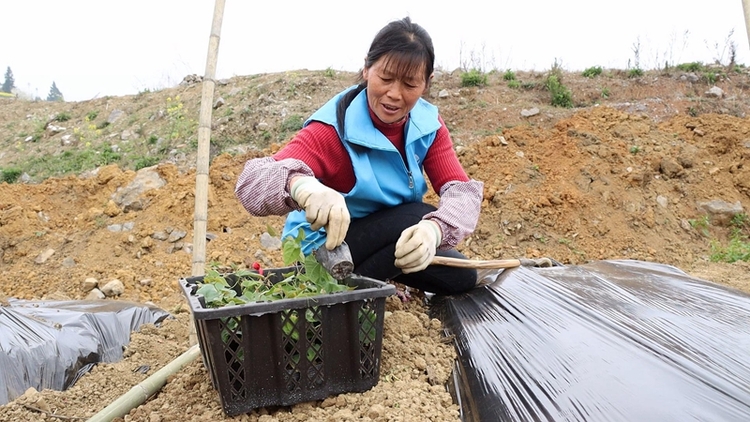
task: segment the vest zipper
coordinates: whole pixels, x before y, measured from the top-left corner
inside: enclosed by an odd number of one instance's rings
[[[409,188],[412,189],[414,188],[414,181],[413,176],[411,170],[406,169],[408,170],[407,171],[409,182]]]

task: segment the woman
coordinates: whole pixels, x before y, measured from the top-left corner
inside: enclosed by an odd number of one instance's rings
[[[407,18],[389,23],[377,34],[370,48],[357,84],[331,99],[311,116],[297,135],[273,156],[248,160],[237,182],[236,195],[248,212],[256,216],[288,214],[282,236],[296,236],[301,227],[305,232],[304,254],[321,247],[332,249],[346,241],[350,248],[356,274],[383,280],[393,280],[424,291],[445,295],[463,292],[476,286],[476,270],[429,265],[435,255],[466,258],[453,248],[474,230],[479,216],[483,184],[468,177],[456,157],[448,130],[435,107],[420,97],[428,90],[434,67],[434,52],[431,38],[425,30]],[[440,196],[438,207],[421,202],[428,187],[423,172]]]

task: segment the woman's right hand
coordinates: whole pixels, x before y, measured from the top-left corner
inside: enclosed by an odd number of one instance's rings
[[[346,236],[350,221],[350,216],[344,198],[342,194],[324,185],[313,177],[305,176],[292,179],[290,192],[291,196],[305,211],[307,220],[311,225],[312,230],[318,230],[324,226],[327,236],[325,245],[327,249],[331,250],[340,245]]]

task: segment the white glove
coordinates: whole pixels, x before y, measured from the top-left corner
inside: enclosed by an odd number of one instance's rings
[[[430,264],[442,239],[441,229],[435,222],[428,220],[423,220],[418,223],[404,230],[396,243],[395,254],[395,266],[402,269],[403,273],[411,273],[423,270]]]
[[[342,194],[322,184],[313,177],[305,176],[296,180],[291,187],[290,192],[291,197],[305,210],[307,220],[311,225],[312,230],[318,231],[322,226],[326,228],[327,238],[325,245],[328,250],[332,250],[343,242],[350,223],[350,216],[344,198]]]

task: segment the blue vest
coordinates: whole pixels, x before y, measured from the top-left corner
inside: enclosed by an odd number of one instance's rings
[[[406,163],[397,148],[375,127],[369,113],[366,90],[362,90],[352,101],[347,110],[345,120],[345,134],[339,133],[336,116],[337,102],[351,87],[330,100],[306,121],[305,126],[314,120],[331,125],[335,128],[352,161],[356,181],[350,192],[343,194],[348,209],[352,219],[362,218],[376,211],[406,203],[421,201],[427,190],[427,186],[422,169],[424,159],[435,138],[436,133],[440,126],[437,107],[420,98],[410,113],[405,132]],[[325,229],[312,231],[303,211],[293,211],[288,214],[282,234],[282,240],[288,236],[296,237],[300,228],[304,230],[303,254],[307,255],[325,243],[326,236]]]

